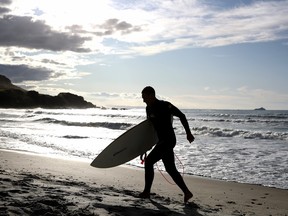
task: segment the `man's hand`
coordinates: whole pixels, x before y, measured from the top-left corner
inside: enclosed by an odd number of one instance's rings
[[[187,139],[190,143],[194,141],[195,140],[194,136],[190,133],[188,134],[187,135]]]

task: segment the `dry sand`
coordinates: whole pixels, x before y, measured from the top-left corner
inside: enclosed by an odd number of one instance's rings
[[[254,185],[213,180],[205,178],[184,175],[185,181],[194,195],[188,204],[183,205],[183,195],[177,186],[170,185],[160,174],[156,172],[151,199],[140,199],[136,196],[141,192],[144,186],[144,173],[142,169],[131,168],[123,166],[109,169],[97,169],[92,167],[86,162],[72,161],[45,157],[41,156],[1,150],[0,155],[0,198],[0,215],[105,215],[113,215],[118,216],[135,215],[139,216],[146,215],[170,215],[177,216],[190,215],[195,216],[251,215],[263,216],[268,215],[288,215],[288,190],[284,190]]]

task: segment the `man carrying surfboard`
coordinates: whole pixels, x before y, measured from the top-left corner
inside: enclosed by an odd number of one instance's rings
[[[155,129],[158,136],[158,142],[153,149],[146,158],[145,163],[145,187],[143,192],[138,196],[141,198],[150,198],[150,193],[154,177],[154,164],[158,161],[162,159],[164,165],[167,172],[172,178],[174,181],[184,193],[184,203],[188,203],[186,202],[193,197],[193,195],[188,188],[185,183],[182,177],[178,171],[175,165],[173,148],[175,147],[176,143],[176,138],[172,123],[172,117],[175,116],[179,118],[186,132],[187,139],[190,143],[194,141],[194,137],[191,132],[189,126],[188,122],[185,115],[176,107],[169,102],[165,101],[157,100],[155,90],[150,86],[146,86],[142,91],[142,96],[143,100],[147,105],[146,110],[147,118],[150,119]]]

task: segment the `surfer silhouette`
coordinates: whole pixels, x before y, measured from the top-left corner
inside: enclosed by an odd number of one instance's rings
[[[145,184],[144,191],[138,196],[141,198],[150,198],[150,194],[153,181],[154,177],[154,165],[157,161],[162,160],[164,165],[167,172],[172,178],[174,181],[184,193],[184,203],[188,203],[186,202],[193,197],[193,195],[188,188],[185,183],[181,175],[178,171],[175,165],[174,153],[173,149],[176,144],[176,138],[172,123],[173,115],[179,118],[186,132],[187,139],[190,143],[194,141],[194,137],[191,132],[189,126],[188,122],[185,115],[176,107],[169,102],[156,99],[156,94],[154,88],[150,86],[146,86],[142,91],[142,96],[143,100],[147,105],[146,110],[147,118],[150,119],[155,129],[158,136],[158,142],[153,149],[146,158],[145,163]]]

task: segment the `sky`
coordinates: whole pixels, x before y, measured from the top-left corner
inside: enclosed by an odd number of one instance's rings
[[[288,110],[288,0],[137,0],[17,0],[0,0],[0,74],[7,76],[13,83],[27,90],[35,90],[43,94],[57,95],[61,92],[70,92],[81,96],[98,106],[111,107],[136,106],[144,106],[141,96],[142,89],[146,86],[153,86],[159,99],[169,101],[180,108],[205,109],[251,109],[262,107],[272,110]]]

